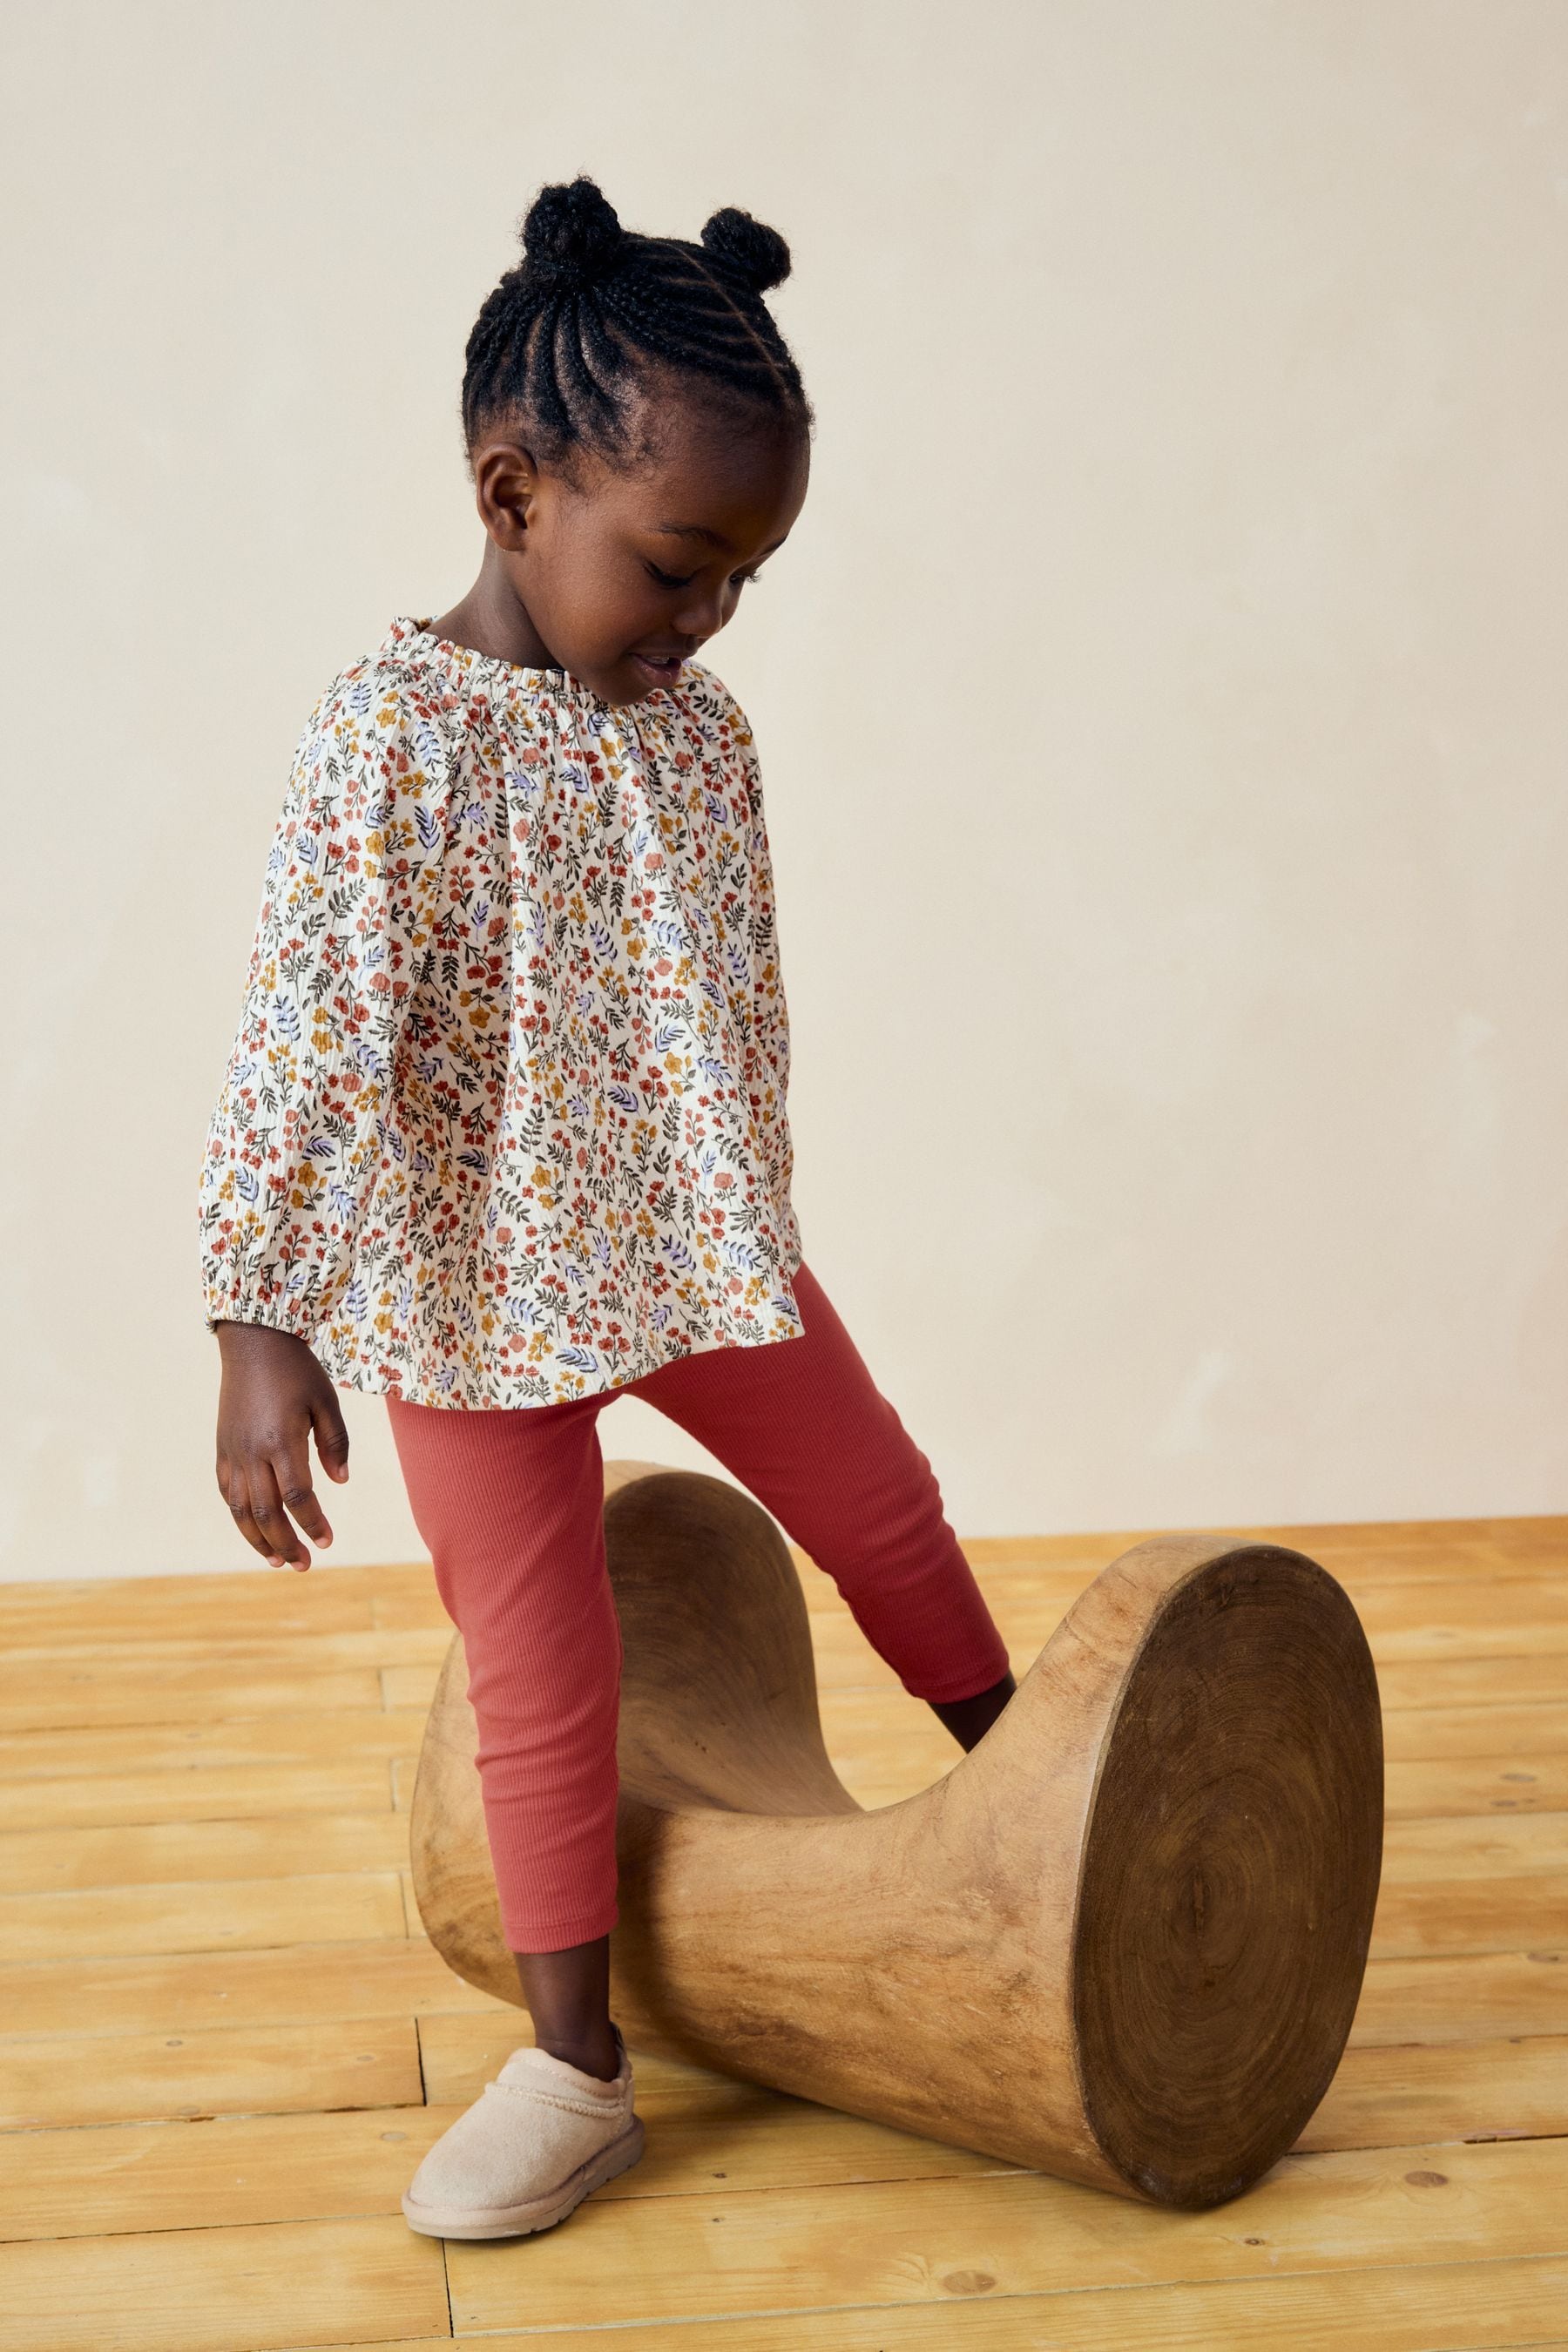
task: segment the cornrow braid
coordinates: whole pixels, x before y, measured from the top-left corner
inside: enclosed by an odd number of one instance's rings
[[[583,176],[542,189],[521,224],[523,259],[503,276],[481,309],[468,342],[460,411],[470,452],[489,425],[519,416],[556,462],[583,444],[614,458],[628,453],[630,418],[638,382],[658,366],[697,380],[710,397],[809,431],[813,416],[795,363],[762,297],[790,274],[790,249],[778,233],[732,207],[713,214],[696,244],[627,232],[593,180]]]

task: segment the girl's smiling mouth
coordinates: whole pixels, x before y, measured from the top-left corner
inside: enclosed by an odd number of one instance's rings
[[[670,684],[679,674],[687,656],[678,653],[657,656],[643,652],[634,652],[631,658],[658,684]]]

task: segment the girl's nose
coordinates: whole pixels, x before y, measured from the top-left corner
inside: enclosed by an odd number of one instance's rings
[[[692,651],[704,640],[722,628],[734,607],[727,585],[704,593],[695,589],[684,601],[673,622],[674,629],[683,636],[692,639]]]

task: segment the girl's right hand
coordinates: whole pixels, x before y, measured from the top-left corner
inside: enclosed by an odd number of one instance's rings
[[[337,1483],[348,1478],[349,1438],[332,1386],[308,1345],[293,1335],[265,1326],[224,1321],[216,1327],[223,1368],[217,1422],[216,1474],[218,1486],[242,1535],[271,1564],[308,1570],[311,1557],[289,1521],[289,1512],[306,1535],[324,1548],[333,1540],[331,1528],[312,1489],[308,1440],[313,1428],[322,1468]]]

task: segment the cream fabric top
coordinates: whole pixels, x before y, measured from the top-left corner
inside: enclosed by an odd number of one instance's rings
[[[616,1388],[685,1353],[789,1339],[805,1328],[789,1279],[801,1262],[786,1107],[788,1030],[758,763],[746,719],[720,680],[694,663],[641,703],[607,710],[568,673],[514,666],[437,638],[425,621],[398,617],[376,651],[340,673],[316,704],[299,744],[268,867],[239,1028],[210,1128],[200,1182],[200,1251],[207,1319],[266,1323],[305,1338],[337,1384],[454,1408],[515,1408]]]

